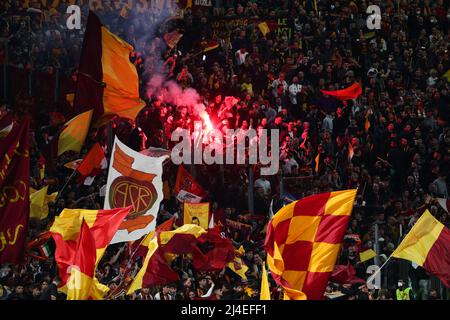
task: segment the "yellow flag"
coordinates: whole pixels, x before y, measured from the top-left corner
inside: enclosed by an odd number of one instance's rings
[[[246,274],[249,268],[248,267],[244,262],[240,256],[236,255],[233,262],[229,262],[227,265],[228,268],[237,274],[241,277],[241,279],[245,280],[247,279]],[[236,249],[236,253],[239,253],[238,249],[237,251]]]
[[[413,227],[392,254],[393,257],[400,258],[411,261],[421,266],[423,266],[425,262],[428,258],[431,250],[436,241],[440,240],[441,231],[446,227],[432,216],[430,212],[427,209],[424,214],[420,217]],[[445,259],[442,256],[441,259]]]
[[[267,36],[265,35],[270,32],[270,30],[266,22],[262,22],[258,24],[258,27],[263,35],[263,36]]]
[[[208,229],[209,223],[209,203],[190,203],[184,202],[184,224],[195,224],[200,226],[205,229]]]
[[[260,300],[271,300],[270,293],[268,278],[265,266],[265,262],[262,267],[263,268],[263,272],[261,281]]]
[[[149,262],[151,258],[158,248],[158,239],[152,235],[149,234],[144,241],[147,240],[148,246],[148,251],[141,268],[134,278],[134,279],[127,293],[129,295],[133,293],[133,292],[142,288],[143,280],[143,278],[147,270]]]
[[[30,218],[37,218],[41,220],[47,218],[49,209],[48,206],[48,202],[52,201],[52,203],[56,199],[58,192],[52,193],[51,195],[47,195],[48,187],[47,185],[39,190],[36,190],[30,187]]]
[[[367,250],[359,253],[361,263],[362,262],[364,262],[373,258],[377,255],[374,250],[370,249]]]
[[[74,117],[65,124],[65,127],[59,136],[58,145],[58,151],[57,155],[59,156],[65,152],[71,150],[79,153],[81,150],[89,130],[90,125],[93,113],[93,109],[92,109]]]
[[[445,78],[449,83],[450,81],[450,69],[448,70],[443,74],[442,78]]]

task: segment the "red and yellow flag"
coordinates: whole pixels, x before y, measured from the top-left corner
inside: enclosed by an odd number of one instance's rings
[[[94,118],[98,126],[115,115],[134,120],[141,109],[145,106],[145,102],[139,98],[139,81],[136,68],[130,61],[129,56],[133,50],[132,46],[112,33],[102,25],[98,17],[90,10],[85,32],[77,79],[77,84],[74,102],[74,110],[79,113],[94,107]]]
[[[357,189],[312,195],[281,208],[268,224],[265,246],[268,255],[267,259],[272,276],[276,282],[285,289],[285,299],[292,300],[306,299],[311,300],[321,300],[329,278],[334,268],[335,264],[353,207]]]
[[[450,287],[450,231],[440,222],[432,216],[430,212],[427,210],[418,220],[396,249],[392,254],[393,257],[405,259],[413,262],[421,266],[427,271],[433,274],[440,279],[445,286]]]
[[[50,230],[56,245],[55,256],[59,271],[59,274],[62,280],[62,284],[66,285],[70,275],[69,267],[73,264],[77,250],[79,234],[84,220],[86,222],[94,239],[96,252],[95,255],[95,266],[100,261],[107,246],[117,231],[121,223],[131,210],[131,207],[124,208],[107,210],[64,209],[61,213],[55,220]],[[91,297],[100,299],[106,291],[99,283],[93,288],[97,288],[91,293]]]

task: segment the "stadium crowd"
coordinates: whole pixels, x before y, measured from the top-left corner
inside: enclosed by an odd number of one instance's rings
[[[450,76],[443,76],[450,68],[450,6],[446,1],[372,1],[381,7],[381,30],[369,30],[366,26],[368,1],[317,1],[317,11],[311,1],[228,1],[213,1],[213,7],[193,6],[173,18],[174,6],[123,13],[123,1],[103,1],[103,7],[93,10],[110,30],[134,46],[132,57],[141,78],[141,96],[147,104],[134,123],[116,118],[113,122],[113,133],[137,151],[152,147],[171,149],[170,135],[178,127],[191,128],[196,115],[146,93],[150,69],[161,60],[167,76],[185,88],[194,87],[202,98],[213,123],[220,131],[229,128],[278,129],[280,133],[280,173],[273,176],[260,176],[259,166],[233,165],[196,165],[194,176],[207,193],[214,212],[222,209],[224,217],[251,226],[251,230],[231,227],[224,223],[223,230],[237,249],[242,245],[245,251],[242,259],[249,268],[246,281],[226,267],[219,273],[197,273],[186,256],[179,256],[172,264],[182,280],[162,286],[147,287],[128,296],[124,287],[138,270],[141,262],[128,266],[131,247],[127,244],[116,244],[109,247],[97,270],[97,278],[112,290],[108,298],[130,300],[219,299],[258,299],[264,258],[264,227],[272,214],[289,202],[315,193],[354,188],[360,190],[337,265],[353,265],[357,277],[367,279],[366,269],[374,260],[360,262],[358,252],[377,246],[379,262],[383,264],[426,207],[445,226],[450,227],[450,215],[437,204],[436,198],[448,198]],[[31,142],[31,186],[36,189],[49,185],[49,193],[59,191],[67,184],[55,203],[49,203],[49,214],[46,220],[30,219],[29,240],[48,229],[54,218],[65,208],[101,209],[104,201],[100,188],[106,184],[107,169],[89,186],[80,184],[64,164],[82,157],[94,143],[108,144],[108,127],[92,128],[81,153],[68,152],[55,159],[57,169],[40,178],[39,163],[43,150],[70,113],[66,95],[73,90],[84,30],[66,30],[66,1],[61,0],[55,9],[42,5],[40,1],[29,1],[36,9],[26,9],[23,1],[1,1],[1,37],[5,40],[0,56],[1,65],[8,64],[9,80],[2,105],[2,116],[9,111],[18,119],[28,113],[33,115]],[[354,300],[397,300],[399,288],[412,287],[410,299],[448,299],[447,290],[421,268],[392,258],[383,270],[381,288],[368,289],[367,285],[330,282],[325,297]],[[57,289],[59,282],[54,257],[42,261],[29,257],[24,265],[4,265],[0,267],[0,299],[14,300],[33,299],[38,300],[65,299]],[[362,84],[363,92],[357,99],[342,101],[323,95],[320,91],[346,88],[355,82]],[[162,201],[157,224],[177,214],[182,216],[182,208],[173,195]],[[164,49],[163,35],[175,29],[184,35],[173,50]],[[178,167],[169,162],[164,168],[164,177],[173,191]],[[275,29],[264,35],[258,24],[262,21],[277,21]],[[271,281],[272,299],[282,299],[281,288]],[[248,208],[249,181],[253,181],[253,212]],[[88,11],[86,3],[82,8],[84,27]],[[213,39],[219,48],[205,51]],[[228,103],[228,96],[236,97],[235,103]]]

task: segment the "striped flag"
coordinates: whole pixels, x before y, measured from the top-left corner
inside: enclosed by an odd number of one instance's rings
[[[130,55],[133,50],[132,46],[108,30],[94,13],[90,10],[85,32],[77,77],[77,81],[74,102],[74,111],[80,113],[89,109],[94,108],[93,118],[99,126],[115,115],[129,119],[134,120],[141,109],[145,106],[145,102],[139,98],[139,80],[135,65],[130,62]]]
[[[450,230],[432,216],[430,212],[426,210],[392,254],[391,256],[411,261],[418,265],[423,267],[426,271],[434,275],[440,279],[445,286],[450,287]]]
[[[267,259],[272,276],[276,282],[284,288],[285,294],[284,298],[290,300],[318,300],[322,299],[329,278],[334,268],[353,207],[357,191],[353,189],[313,195],[294,202],[280,209],[268,224],[265,242],[265,248],[267,252]]]

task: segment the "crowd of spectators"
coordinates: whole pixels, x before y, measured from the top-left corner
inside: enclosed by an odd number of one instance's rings
[[[131,59],[139,71],[141,96],[147,104],[134,123],[120,119],[113,120],[112,132],[138,152],[151,146],[171,149],[170,136],[177,127],[191,128],[196,116],[188,107],[175,106],[147,93],[147,83],[155,65],[163,61],[164,76],[177,82],[183,88],[194,88],[200,94],[215,127],[224,131],[228,128],[280,130],[280,172],[273,176],[260,176],[259,165],[197,165],[191,172],[207,192],[213,210],[223,210],[225,217],[251,226],[251,232],[223,227],[237,249],[242,245],[245,250],[243,260],[249,268],[246,281],[226,267],[221,273],[197,273],[186,256],[180,256],[172,264],[182,281],[143,289],[127,296],[122,288],[139,269],[139,262],[129,267],[130,248],[128,244],[116,244],[109,247],[97,270],[97,279],[111,288],[110,298],[138,300],[211,299],[258,299],[264,252],[264,227],[271,215],[285,204],[312,194],[358,187],[358,195],[347,233],[337,265],[354,265],[358,277],[367,279],[366,269],[374,260],[360,262],[358,252],[377,247],[379,262],[384,263],[426,207],[445,226],[450,227],[450,215],[437,204],[436,198],[448,198],[450,77],[444,75],[450,68],[450,7],[446,1],[317,1],[317,10],[313,1],[212,1],[213,7],[196,6],[180,10],[168,5],[123,13],[123,1],[103,1],[103,7],[93,10],[110,30],[135,47]],[[36,9],[26,9],[23,1],[4,1],[0,3],[2,15],[0,30],[2,39],[8,39],[0,54],[1,62],[22,71],[46,74],[53,79],[57,69],[60,78],[52,82],[30,84],[35,90],[22,90],[19,84],[3,105],[18,118],[27,113],[34,114],[31,139],[32,176],[30,185],[36,189],[48,184],[50,192],[61,190],[73,172],[63,164],[82,157],[96,141],[108,146],[108,127],[92,128],[81,154],[66,153],[56,159],[56,172],[39,178],[39,161],[42,151],[62,124],[54,114],[69,115],[70,105],[64,99],[76,80],[76,69],[81,50],[84,30],[66,30],[66,1],[61,0],[56,8],[40,5],[41,1],[29,1]],[[392,258],[382,273],[382,288],[370,289],[363,285],[329,283],[326,295],[331,298],[338,291],[344,299],[379,300],[396,299],[399,279],[412,288],[414,299],[439,299],[446,295],[445,287],[421,268]],[[56,264],[52,256],[44,262],[28,257],[26,264],[0,267],[0,299],[65,299],[57,290],[58,281]],[[47,220],[30,220],[29,239],[50,227],[54,217],[64,208],[101,209],[104,201],[99,189],[106,184],[107,169],[88,187],[71,179],[55,204],[51,203]],[[362,84],[363,92],[357,99],[343,101],[324,95],[320,91],[346,88],[355,82]],[[158,224],[183,211],[174,195],[161,203]],[[366,8],[370,3],[381,7],[381,30],[368,30]],[[164,47],[163,35],[174,30],[184,34],[173,51]],[[170,163],[164,167],[164,178],[173,188],[178,167]],[[265,35],[257,25],[262,22],[276,22],[276,28]],[[58,85],[60,94],[43,97],[44,88]],[[272,299],[282,299],[281,289],[271,280]],[[204,52],[211,41],[220,45],[216,49]],[[83,5],[82,27],[86,22],[88,8]],[[249,191],[253,194],[253,213],[248,203]]]

